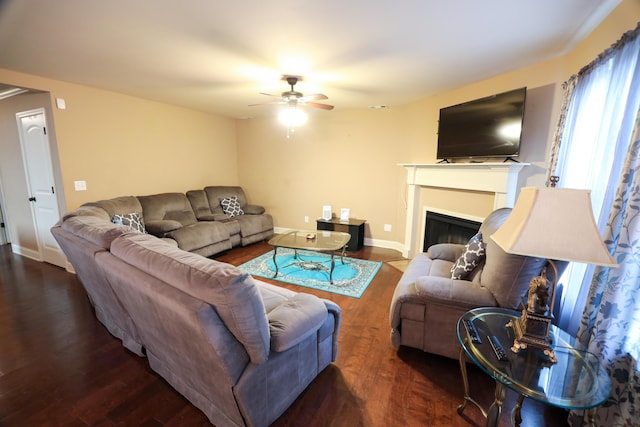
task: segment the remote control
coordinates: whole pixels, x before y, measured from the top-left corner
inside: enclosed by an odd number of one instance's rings
[[[488,336],[488,338],[490,342],[494,352],[496,356],[499,361],[507,361],[508,359],[507,355],[503,347],[495,335],[493,336]]]
[[[469,319],[464,319],[464,323],[468,333],[471,339],[471,342],[476,344],[480,344],[483,342],[482,341],[478,332],[473,322]]]

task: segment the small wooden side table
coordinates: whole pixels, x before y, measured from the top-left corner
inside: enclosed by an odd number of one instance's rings
[[[351,237],[347,245],[347,250],[352,252],[360,250],[364,245],[364,226],[366,220],[352,218],[347,221],[340,221],[337,217],[330,220],[319,219],[317,219],[317,230],[323,230],[343,232],[349,233]]]

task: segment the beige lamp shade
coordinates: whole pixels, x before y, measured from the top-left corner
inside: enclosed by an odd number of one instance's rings
[[[522,189],[511,213],[505,222],[491,237],[505,252],[519,255],[616,267],[617,265],[609,254],[594,220],[589,190],[526,187]]]

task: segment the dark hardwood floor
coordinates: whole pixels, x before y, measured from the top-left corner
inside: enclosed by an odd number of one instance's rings
[[[146,360],[129,352],[97,321],[82,287],[74,275],[59,268],[13,254],[9,245],[0,246],[0,426],[190,426],[209,425],[207,418],[149,368]],[[395,349],[390,345],[388,319],[390,299],[401,272],[385,263],[363,296],[358,299],[272,282],[291,289],[308,292],[334,301],[342,307],[344,315],[339,342],[339,356],[337,362],[325,369],[273,426],[335,427],[452,426],[482,426],[485,420],[476,407],[468,406],[463,416],[457,415],[456,408],[461,401],[463,390],[457,361],[432,355],[410,348]],[[562,410],[548,407],[527,399],[523,407],[523,426],[566,426],[566,413]],[[468,366],[473,397],[487,407],[493,399],[494,383],[476,367]],[[233,250],[216,259],[238,265],[271,249],[265,242]],[[366,247],[352,256],[379,261],[399,260],[400,254],[394,250]],[[509,426],[509,412],[515,401],[513,393],[509,392],[499,426]]]

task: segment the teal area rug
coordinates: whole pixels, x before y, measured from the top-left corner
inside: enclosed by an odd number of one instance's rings
[[[310,251],[298,250],[298,259],[294,259],[294,250],[286,248],[278,248],[277,254],[278,274],[274,279],[275,269],[273,261],[273,250],[237,267],[252,275],[343,295],[358,298],[362,295],[380,268],[383,263],[346,257],[343,264],[339,255],[334,255],[335,267],[332,274],[333,284],[329,280],[329,274],[331,262],[331,255]]]

